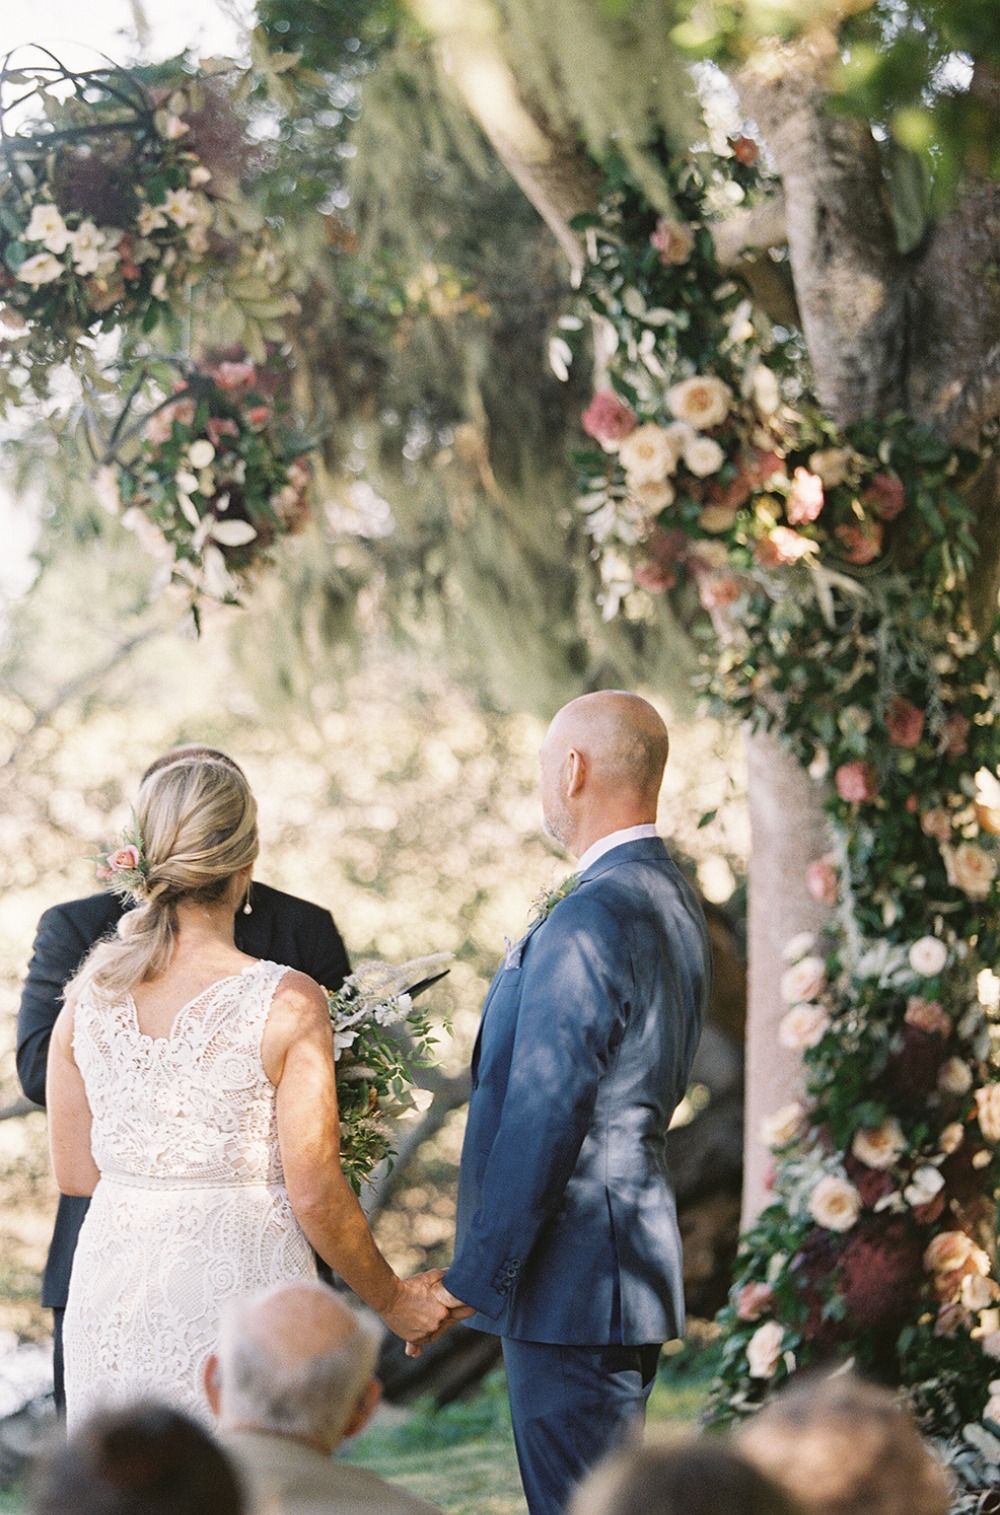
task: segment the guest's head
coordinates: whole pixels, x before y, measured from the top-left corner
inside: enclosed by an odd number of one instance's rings
[[[784,1489],[737,1452],[727,1440],[709,1438],[692,1438],[659,1444],[648,1442],[643,1446],[626,1446],[608,1455],[585,1477],[571,1500],[567,1515],[799,1515],[798,1507]]]
[[[542,801],[547,831],[577,856],[600,837],[618,829],[656,821],[658,797],[669,748],[667,728],[654,708],[637,694],[621,691],[599,691],[575,699],[558,711],[549,728],[541,752]]]
[[[279,1434],[314,1445],[328,1454],[362,1427],[378,1403],[380,1388],[374,1376],[382,1331],[375,1321],[351,1308],[327,1285],[315,1280],[275,1286],[262,1294],[229,1302],[223,1312],[218,1351],[206,1368],[206,1391],[223,1431],[250,1430]]]
[[[93,1414],[63,1445],[39,1465],[34,1480],[31,1515],[121,1515],[243,1515],[246,1505],[241,1484],[229,1457],[205,1429],[185,1415],[153,1403]]]
[[[248,887],[258,850],[256,804],[243,773],[230,759],[197,749],[190,753],[183,750],[155,763],[140,786],[135,808],[135,821],[142,848],[143,874],[132,890],[136,907],[123,913],[115,938],[95,946],[66,993],[73,999],[87,983],[101,994],[116,995],[161,972],[169,963],[177,936],[179,912],[210,909],[235,912]]]
[[[829,1377],[814,1376],[795,1381],[786,1391],[755,1414],[738,1435],[739,1449],[765,1472],[780,1480],[809,1515],[946,1515],[950,1502],[950,1488],[944,1469],[919,1432],[912,1416],[896,1394],[846,1374]]]

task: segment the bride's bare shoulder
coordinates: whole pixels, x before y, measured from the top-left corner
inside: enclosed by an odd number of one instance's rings
[[[271,1019],[276,1016],[298,1022],[302,1030],[311,1022],[317,1022],[325,1028],[329,1028],[329,1016],[326,993],[318,983],[306,974],[290,968],[283,975],[276,986],[272,1001]]]

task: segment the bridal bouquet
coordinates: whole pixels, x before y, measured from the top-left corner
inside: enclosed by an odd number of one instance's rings
[[[361,964],[340,988],[327,996],[333,1031],[341,1122],[341,1161],[346,1176],[356,1192],[380,1162],[394,1152],[388,1125],[389,1119],[407,1110],[426,1108],[429,1092],[415,1087],[417,1070],[431,1065],[434,1040],[429,1015],[413,1006],[415,997],[449,971],[450,953],[440,953],[408,961],[396,967],[376,960]]]

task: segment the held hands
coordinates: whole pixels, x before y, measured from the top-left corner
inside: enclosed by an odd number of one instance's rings
[[[454,1323],[466,1319],[475,1313],[474,1308],[461,1302],[444,1287],[440,1280],[445,1270],[437,1269],[420,1276],[434,1280],[431,1284],[431,1293],[446,1312],[442,1321],[434,1331],[422,1337],[408,1340],[405,1351],[408,1357],[420,1357],[422,1346],[437,1340]]]

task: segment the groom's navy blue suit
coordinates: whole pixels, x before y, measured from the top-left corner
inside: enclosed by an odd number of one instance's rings
[[[660,1344],[684,1330],[681,1248],[674,1199],[665,1158],[665,1138],[673,1112],[684,1094],[710,984],[709,946],[700,905],[658,837],[616,845],[585,870],[577,886],[511,950],[491,985],[473,1058],[471,1098],[460,1171],[456,1250],[444,1287],[476,1310],[471,1326],[502,1336],[518,1456],[531,1515],[552,1515],[562,1508],[571,1486],[645,1404]]]

